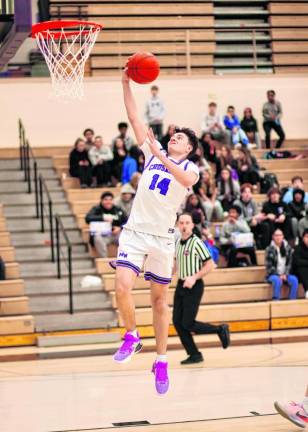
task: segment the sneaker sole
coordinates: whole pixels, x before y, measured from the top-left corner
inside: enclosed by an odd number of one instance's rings
[[[129,362],[130,362],[133,356],[133,355],[138,353],[142,350],[143,346],[140,342],[136,347],[134,351],[132,352],[130,356],[129,356],[123,360],[116,360],[114,357],[113,360],[117,363],[121,364],[125,364]]]
[[[299,427],[304,428],[306,427],[306,425],[302,423],[298,420],[297,419],[290,416],[284,411],[277,401],[274,404],[274,406],[276,410],[280,415],[294,424]]]

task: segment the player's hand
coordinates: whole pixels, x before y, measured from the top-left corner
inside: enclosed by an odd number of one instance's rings
[[[152,128],[150,128],[148,129],[147,138],[149,142],[149,145],[152,155],[158,157],[161,155],[161,152],[157,144]]]
[[[189,276],[191,277],[186,277],[185,281],[183,285],[184,289],[185,288],[191,289],[194,285],[196,283],[196,279],[195,276]]]
[[[129,70],[127,69],[129,68],[125,67],[122,72],[122,83],[129,83],[130,79],[127,72]]]

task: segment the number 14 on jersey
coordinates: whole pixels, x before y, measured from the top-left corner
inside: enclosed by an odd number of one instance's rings
[[[165,195],[167,194],[171,180],[167,178],[161,178],[159,174],[154,174],[152,180],[152,181],[149,187],[150,190],[159,189],[160,193],[160,194]]]

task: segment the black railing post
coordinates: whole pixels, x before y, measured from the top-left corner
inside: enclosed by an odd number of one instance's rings
[[[60,240],[59,225],[59,221],[58,216],[55,217],[56,223],[56,249],[57,267],[57,276],[59,280],[61,277],[61,270],[60,251]]]
[[[22,128],[23,128],[21,120],[19,119],[18,123],[19,127],[19,148],[20,166],[20,170],[22,171],[24,167],[23,153],[23,149],[22,132]]]
[[[37,163],[35,160],[33,165],[34,171],[34,182],[35,198],[36,216],[37,220],[40,216],[39,205],[39,198],[38,181]]]
[[[31,176],[31,172],[30,155],[30,146],[28,141],[26,141],[26,145],[27,159],[27,175],[28,189],[28,193],[30,194],[32,193]]]
[[[53,217],[53,209],[52,202],[50,199],[48,203],[49,209],[49,217],[50,233],[50,237],[51,255],[51,261],[54,262],[55,262],[54,243],[54,236]]]
[[[40,206],[40,210],[41,228],[41,232],[45,232],[44,215],[44,204],[43,187],[43,183],[42,178],[43,177],[39,176],[39,190]]]
[[[72,270],[72,249],[70,245],[68,247],[68,260],[69,286],[69,302],[70,314],[72,314],[74,313],[73,300],[73,289]]]

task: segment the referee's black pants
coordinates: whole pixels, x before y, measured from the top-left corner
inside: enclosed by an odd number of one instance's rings
[[[204,284],[202,279],[199,279],[191,289],[182,287],[184,282],[185,281],[179,280],[178,281],[174,297],[173,316],[173,323],[177,331],[179,337],[188,355],[194,355],[199,353],[198,349],[194,341],[191,333],[200,334],[215,334],[219,333],[220,327],[207,323],[196,321],[196,317],[204,290]]]

